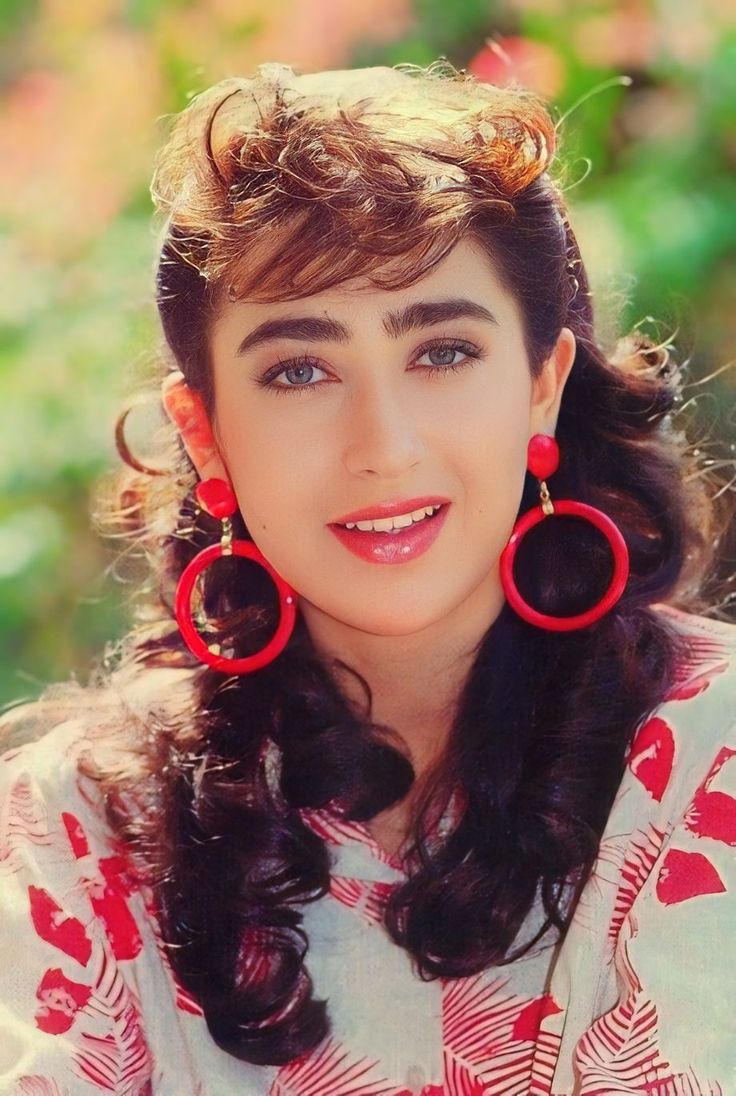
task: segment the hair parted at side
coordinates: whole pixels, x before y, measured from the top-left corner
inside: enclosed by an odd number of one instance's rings
[[[555,127],[543,102],[524,89],[492,87],[444,65],[297,75],[287,66],[266,65],[250,78],[227,80],[197,97],[178,117],[157,162],[153,193],[163,221],[156,293],[166,344],[162,370],[178,369],[213,409],[208,330],[224,299],[294,299],[360,276],[386,289],[415,283],[466,236],[477,240],[520,307],[531,370],[537,372],[565,324],[576,334],[578,352],[563,395],[557,430],[562,457],[554,492],[599,507],[619,525],[629,549],[631,577],[619,604],[597,624],[578,633],[545,633],[523,622],[506,606],[483,639],[458,706],[447,751],[426,787],[414,820],[412,870],[386,901],[384,926],[424,978],[466,975],[512,959],[564,931],[594,861],[634,731],[665,697],[687,652],[660,602],[699,613],[712,610],[710,579],[726,514],[715,505],[716,477],[700,464],[682,422],[683,375],[667,349],[633,334],[608,359],[595,340],[591,292],[554,169]],[[109,818],[155,895],[161,929],[177,979],[200,1003],[217,1044],[252,1063],[284,1063],[315,1046],[329,1032],[329,1002],[314,1000],[300,907],[328,892],[330,863],[324,843],[300,818],[299,807],[329,807],[353,819],[367,819],[406,795],[414,775],[393,734],[365,714],[348,705],[339,687],[339,667],[320,660],[300,619],[284,654],[262,671],[236,679],[196,668],[174,625],[174,585],[189,559],[217,534],[217,525],[193,507],[194,470],[180,446],[168,477],[126,469],[119,484],[121,530],[146,554],[151,569],[139,625],[121,647],[119,664],[102,682],[126,695],[163,665],[190,668],[193,703],[154,718],[123,718],[92,771],[108,792]],[[571,616],[597,600],[611,577],[608,548],[577,521],[543,522],[518,555],[515,577],[524,596],[544,612]],[[275,601],[269,581],[222,560],[205,581],[204,606],[237,656],[247,654],[272,624]],[[440,845],[428,839],[429,820],[457,787],[466,806],[456,826]],[[538,895],[545,915],[538,932],[525,939],[525,921]],[[537,503],[536,481],[527,477],[520,513]],[[237,513],[235,535],[251,536]]]

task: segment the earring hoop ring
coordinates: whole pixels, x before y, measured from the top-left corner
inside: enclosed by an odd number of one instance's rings
[[[154,396],[144,393],[133,398],[118,416],[115,424],[114,435],[116,448],[121,459],[130,467],[143,474],[151,476],[160,476],[170,474],[170,469],[147,464],[137,458],[130,449],[125,434],[125,428],[129,414],[133,409],[153,402]]]
[[[554,502],[554,515],[546,514],[542,506],[533,507],[519,519],[507,544],[500,557],[500,573],[505,595],[512,608],[529,623],[551,631],[570,631],[589,626],[607,613],[620,598],[625,588],[629,573],[629,555],[627,545],[617,525],[603,512],[587,504],[568,499]],[[582,517],[601,531],[608,541],[613,554],[614,571],[611,581],[601,600],[585,612],[567,617],[554,616],[537,611],[523,599],[516,585],[513,574],[513,566],[520,543],[529,530],[547,518],[557,514]]]
[[[283,650],[292,634],[296,617],[296,592],[276,571],[253,543],[245,540],[234,540],[225,548],[220,544],[210,545],[198,553],[184,569],[178,582],[175,599],[175,614],[182,637],[191,652],[201,661],[222,673],[243,674],[259,670],[278,656]],[[265,646],[252,655],[240,658],[229,658],[212,649],[197,630],[192,616],[191,597],[197,579],[211,564],[224,555],[246,558],[262,565],[276,585],[279,598],[280,614],[276,631]]]

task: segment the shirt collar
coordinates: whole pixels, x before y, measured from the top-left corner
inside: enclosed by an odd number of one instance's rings
[[[351,844],[362,846],[374,860],[404,874],[410,874],[415,867],[414,856],[388,852],[374,838],[364,821],[345,819],[333,805],[319,809],[300,809],[299,814],[303,822],[322,838],[329,846],[340,847]],[[455,788],[444,809],[433,817],[429,816],[427,833],[425,839],[430,850],[439,847],[460,821],[465,808],[465,798],[460,789]]]
[[[300,808],[298,813],[303,822],[334,849],[358,845],[375,862],[405,875],[410,874],[416,865],[414,856],[389,853],[379,844],[370,832],[365,822],[345,818],[336,804],[332,803],[323,808]],[[459,786],[452,791],[445,807],[441,811],[429,812],[425,840],[430,850],[439,847],[458,824],[466,808],[466,798]],[[280,787],[281,751],[273,739],[267,738],[261,752],[261,759],[267,784],[276,802],[284,803]]]

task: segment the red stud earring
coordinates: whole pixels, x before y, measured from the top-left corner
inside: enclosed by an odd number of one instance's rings
[[[505,595],[511,607],[526,621],[538,627],[553,631],[569,631],[587,627],[601,618],[615,605],[624,591],[629,574],[629,556],[627,546],[619,528],[606,514],[592,506],[573,500],[551,501],[546,481],[559,467],[559,448],[555,438],[536,433],[528,443],[528,469],[540,482],[540,506],[532,508],[518,520],[510,538],[500,557],[500,574]],[[576,516],[587,520],[606,536],[613,554],[614,572],[608,588],[599,602],[584,612],[570,617],[559,617],[541,613],[528,604],[519,593],[513,574],[513,566],[520,543],[526,533],[546,518],[555,514]]]
[[[212,478],[198,483],[195,494],[201,509],[222,521],[222,535],[219,543],[206,547],[191,560],[180,576],[175,597],[175,614],[181,634],[188,648],[200,661],[223,673],[244,674],[260,669],[269,663],[281,653],[290,638],[295,624],[297,595],[293,588],[281,578],[253,542],[233,539],[230,519],[238,506],[232,487],[222,479]],[[253,560],[265,568],[277,587],[280,607],[279,620],[275,633],[266,645],[256,653],[242,658],[229,658],[220,654],[218,647],[208,645],[195,626],[192,612],[191,599],[197,578],[219,557],[232,555]]]

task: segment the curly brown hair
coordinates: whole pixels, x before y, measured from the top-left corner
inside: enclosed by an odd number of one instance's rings
[[[178,369],[213,409],[208,330],[224,299],[281,300],[317,292],[361,273],[382,288],[413,284],[465,237],[479,241],[522,312],[530,369],[536,375],[564,325],[574,331],[578,349],[561,404],[557,432],[563,459],[554,483],[556,493],[600,507],[620,526],[629,549],[631,573],[624,595],[608,615],[582,632],[554,633],[534,629],[505,607],[483,638],[458,704],[448,746],[415,810],[411,838],[412,873],[388,898],[383,921],[395,943],[410,953],[421,977],[461,976],[513,960],[538,941],[564,932],[594,860],[634,732],[667,694],[688,651],[662,606],[712,613],[712,579],[730,500],[691,443],[682,424],[684,375],[668,348],[632,334],[607,358],[596,340],[588,281],[553,167],[556,129],[544,104],[528,91],[488,86],[446,65],[299,75],[274,64],[247,79],[228,79],[195,99],[178,118],[158,161],[152,192],[164,216],[156,294],[166,342],[162,372]],[[325,894],[330,882],[326,845],[300,818],[299,808],[329,806],[351,819],[367,819],[406,796],[415,774],[389,732],[346,702],[333,666],[317,656],[301,618],[283,655],[259,673],[233,679],[194,664],[175,627],[171,600],[181,569],[218,531],[194,503],[195,469],[171,430],[162,440],[170,474],[153,476],[126,467],[118,486],[118,528],[147,556],[149,576],[139,624],[124,641],[109,679],[123,694],[159,666],[191,668],[192,702],[162,715],[122,720],[91,770],[107,789],[110,820],[155,896],[158,917],[176,975],[201,1004],[214,1040],[232,1054],[254,1063],[284,1063],[316,1045],[328,1031],[328,1003],[313,999],[300,906]],[[549,614],[573,615],[597,600],[611,577],[611,558],[601,538],[575,519],[557,518],[526,538],[515,569],[525,597]],[[224,560],[205,581],[204,606],[240,655],[258,645],[263,628],[273,627],[274,591],[257,574],[246,586]],[[440,845],[428,840],[430,814],[458,786],[466,806],[456,826]],[[539,892],[546,919],[532,939],[522,939],[523,924]],[[537,481],[528,476],[519,513],[536,504]],[[240,514],[235,517],[235,535],[250,537]]]

